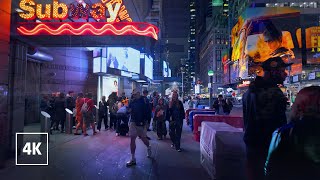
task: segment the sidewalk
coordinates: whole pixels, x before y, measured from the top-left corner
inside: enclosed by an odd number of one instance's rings
[[[205,180],[210,178],[200,164],[200,156],[199,143],[192,140],[192,134],[189,129],[185,125],[182,136],[182,146],[183,152],[180,153],[170,148],[171,143],[169,139],[158,141],[154,132],[148,132],[148,135],[152,138],[151,143],[153,154],[151,159],[146,158],[146,148],[141,141],[137,138],[137,148],[136,152],[137,164],[135,167],[127,168],[125,164],[130,158],[129,142],[130,143],[129,137],[116,137],[114,131],[103,131],[92,137],[92,131],[88,131],[90,136],[86,137],[62,134],[56,134],[52,136],[52,141],[49,148],[49,166],[14,166],[10,167],[0,171],[0,179],[31,179],[35,180],[42,179],[57,179],[61,180],[68,179],[102,179],[113,180],[117,179],[148,180],[162,180],[181,179],[188,180],[194,179]]]

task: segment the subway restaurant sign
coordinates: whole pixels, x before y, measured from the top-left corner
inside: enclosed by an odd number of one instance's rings
[[[129,15],[124,4],[123,4],[122,0],[101,0],[101,2],[93,4],[88,4],[83,0],[76,0],[75,2],[68,5],[64,3],[57,0],[53,0],[51,4],[44,4],[36,3],[35,0],[21,0],[19,4],[20,9],[24,12],[19,12],[19,16],[24,19],[28,20],[32,20],[36,18],[43,20],[61,20],[69,18],[74,19],[88,19],[90,16],[98,21],[104,20],[107,22],[118,22],[122,21],[133,22]]]
[[[37,19],[41,22],[30,22],[32,21],[18,23],[17,30],[20,35],[28,36],[49,35],[57,36],[60,35],[70,35],[81,36],[86,35],[105,36],[109,35],[118,36],[148,36],[158,41],[158,33],[159,31],[157,27],[151,24],[142,22],[131,22],[133,21],[128,12],[125,5],[123,4],[122,0],[102,0],[98,3],[90,4],[86,3],[85,0],[77,0],[70,4],[66,4],[57,0],[53,0],[51,4],[46,4],[36,3],[35,0],[21,0],[19,4],[20,9],[19,16],[26,20],[32,20]],[[95,22],[88,22],[89,18],[95,19]],[[61,22],[48,22],[48,20],[58,20]],[[86,22],[79,22],[78,19],[86,20]],[[68,19],[70,21],[60,21]]]

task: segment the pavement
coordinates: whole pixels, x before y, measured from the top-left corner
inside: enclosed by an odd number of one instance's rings
[[[192,134],[188,126],[184,126],[182,136],[181,144],[182,152],[178,152],[170,147],[171,142],[168,138],[160,141],[156,139],[156,134],[153,132],[148,132],[148,136],[151,137],[152,158],[146,158],[147,150],[141,140],[137,139],[137,148],[136,153],[137,165],[131,168],[126,167],[126,163],[130,158],[129,137],[115,136],[115,131],[102,131],[93,136],[92,131],[88,131],[89,135],[88,137],[56,133],[50,137],[49,150],[49,166],[15,166],[15,160],[8,161],[7,168],[0,170],[0,180],[28,179],[37,180],[48,180],[55,179],[62,180],[66,179],[70,180],[74,179],[79,180],[93,179],[114,180],[177,180],[182,179],[187,180],[191,179],[206,180],[211,178],[201,166],[200,161],[200,154],[199,143],[193,140]],[[31,132],[37,132],[38,125],[34,125],[28,130]]]

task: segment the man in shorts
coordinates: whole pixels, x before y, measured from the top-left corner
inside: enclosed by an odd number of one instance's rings
[[[146,114],[148,105],[144,98],[141,95],[139,90],[138,89],[134,89],[132,93],[132,99],[129,105],[128,110],[129,111],[131,116],[129,124],[129,134],[131,138],[130,148],[132,157],[130,161],[128,161],[126,165],[129,167],[135,165],[136,165],[135,151],[136,149],[136,138],[139,136],[143,142],[147,147],[147,157],[151,157],[151,147],[146,135],[146,128],[147,118]]]

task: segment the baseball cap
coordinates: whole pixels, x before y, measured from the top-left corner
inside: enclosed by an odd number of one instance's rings
[[[281,57],[273,57],[271,58],[270,58],[263,62],[262,65],[263,70],[270,71],[268,70],[277,69],[283,67],[287,67],[292,65],[294,63],[285,63],[282,59]]]

